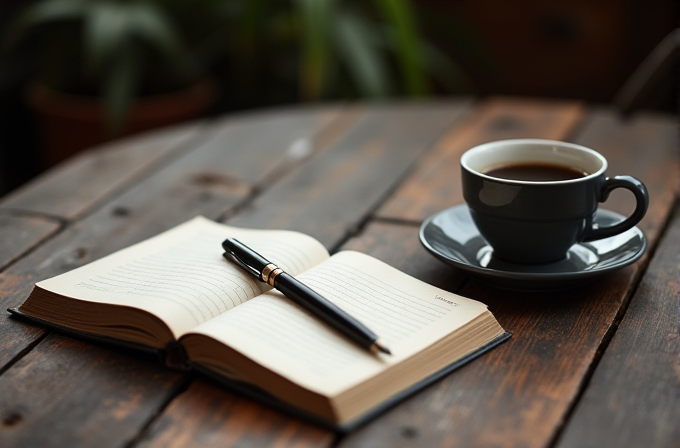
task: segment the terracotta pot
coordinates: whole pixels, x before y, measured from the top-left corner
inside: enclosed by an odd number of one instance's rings
[[[50,166],[81,150],[100,144],[112,138],[106,134],[103,105],[97,98],[66,94],[52,90],[44,85],[35,83],[31,86],[28,93],[28,103],[36,112],[40,129],[45,163]],[[139,98],[133,105],[125,132],[118,137],[180,122],[198,117],[207,109],[214,97],[215,88],[213,83],[206,79],[184,89],[170,93]]]

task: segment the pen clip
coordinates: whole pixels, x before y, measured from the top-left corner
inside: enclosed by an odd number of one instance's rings
[[[230,257],[234,261],[242,268],[254,276],[257,280],[262,281],[261,277],[261,273],[255,268],[251,266],[231,251],[228,251],[223,253],[224,258]]]

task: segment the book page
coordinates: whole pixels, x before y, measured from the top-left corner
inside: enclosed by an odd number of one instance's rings
[[[328,258],[328,253],[321,243],[309,236],[291,231],[242,229],[217,223],[202,217],[198,217],[157,236],[117,252],[80,268],[38,283],[38,287],[75,299],[133,307],[150,312],[165,322],[177,338],[185,332],[249,300],[270,288],[223,258],[222,241],[229,237],[237,238],[289,272],[299,274]]]
[[[382,342],[392,351],[392,356],[372,354],[356,345],[275,291],[262,295],[233,311],[204,324],[192,332],[209,336],[244,354],[261,365],[311,390],[327,396],[332,396],[417,353],[485,312],[487,308],[484,304],[444,291],[413,278],[367,255],[348,251],[338,253],[325,262],[298,276],[300,280],[342,308],[377,334]]]

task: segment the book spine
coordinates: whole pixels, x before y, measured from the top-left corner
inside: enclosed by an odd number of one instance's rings
[[[190,370],[190,366],[188,356],[183,346],[178,341],[174,341],[167,344],[161,350],[161,357],[168,368],[175,370],[186,371]]]

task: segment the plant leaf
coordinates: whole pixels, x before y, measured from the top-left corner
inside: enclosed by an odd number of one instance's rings
[[[409,0],[377,0],[377,4],[381,7],[384,16],[395,36],[396,55],[404,80],[406,91],[410,96],[421,96],[428,94],[428,89],[424,66],[419,46],[420,41],[415,21],[413,20],[414,12]]]
[[[330,35],[330,26],[334,12],[335,0],[295,0],[295,4],[300,9],[301,27],[301,36],[300,34],[302,52],[301,57],[301,93],[304,100],[315,100],[321,97],[325,88],[324,81],[330,69],[331,58]]]
[[[139,46],[129,43],[120,47],[113,60],[104,80],[103,89],[103,97],[107,132],[109,136],[116,136],[124,131],[140,78],[141,64]]]
[[[85,56],[87,71],[94,73],[101,73],[112,68],[107,65],[123,43],[129,40],[131,15],[130,10],[116,3],[108,2],[93,2],[86,17],[85,26]]]
[[[346,64],[362,95],[371,98],[385,98],[391,90],[390,77],[378,48],[373,44],[374,36],[369,25],[357,15],[347,12],[341,12],[336,17],[336,42],[340,55],[346,60]]]

